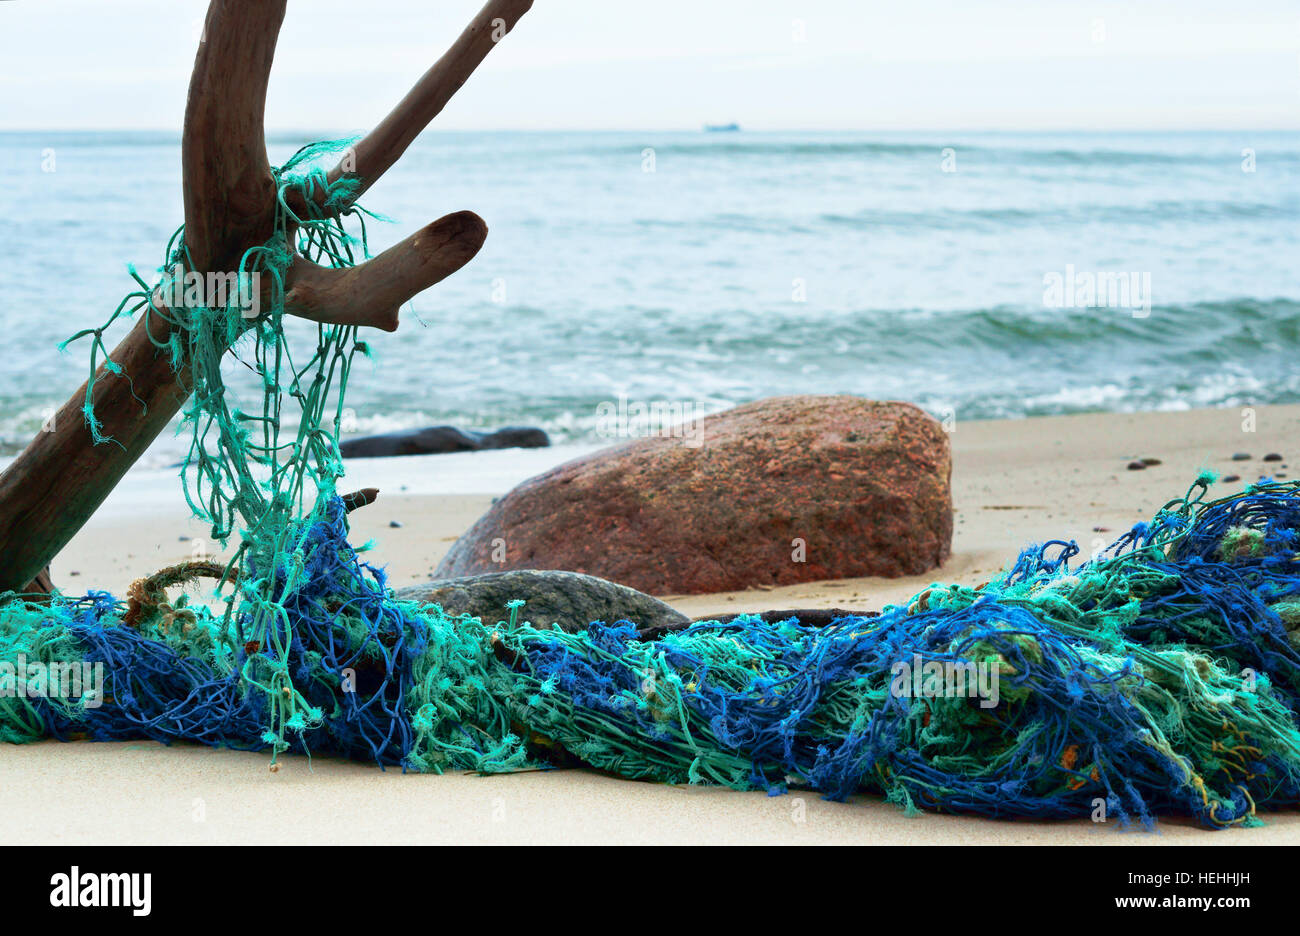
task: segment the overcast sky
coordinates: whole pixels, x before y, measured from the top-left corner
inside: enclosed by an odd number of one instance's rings
[[[1300,4],[1293,0],[1148,0],[1144,2],[868,0],[536,0],[532,10],[434,124],[444,128],[697,128],[701,123],[737,121],[749,128],[988,129],[1300,128]],[[0,0],[0,128],[179,128],[205,0]],[[481,4],[475,0],[291,0],[271,81],[266,124],[273,130],[357,130],[371,126],[441,52]]]

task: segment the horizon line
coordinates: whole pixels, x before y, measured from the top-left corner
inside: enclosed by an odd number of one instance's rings
[[[1003,126],[990,127],[972,126],[949,127],[933,126],[901,127],[792,126],[747,126],[740,122],[737,130],[716,132],[765,133],[1077,133],[1103,134],[1168,133],[1300,133],[1300,126],[1255,126],[1227,127],[1219,126],[1099,127],[1076,125],[1047,127]],[[691,125],[620,127],[561,126],[553,127],[428,127],[420,134],[431,133],[646,133],[709,132],[710,124],[699,123]],[[182,127],[70,126],[0,126],[0,133],[83,133],[87,132],[181,134]],[[368,131],[318,127],[267,127],[266,136],[332,133],[363,133]]]

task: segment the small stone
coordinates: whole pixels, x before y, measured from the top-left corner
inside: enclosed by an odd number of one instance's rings
[[[178,541],[185,542],[190,540],[190,537],[186,535],[181,535],[178,537]]]
[[[1230,474],[1225,476],[1220,479],[1221,482],[1226,483],[1231,483],[1240,481],[1240,476],[1234,474]]]
[[[1133,461],[1127,464],[1127,469],[1131,471],[1145,470],[1147,466],[1144,461]]]
[[[1231,460],[1236,461],[1243,461],[1250,460],[1252,456],[1248,453],[1238,452],[1231,455]]]
[[[81,573],[78,571],[74,570],[69,572],[70,577],[71,576],[79,576]]]
[[[1155,458],[1147,457],[1141,459],[1142,463],[1148,467],[1162,465],[1162,460]]]
[[[1095,526],[1092,528],[1093,532],[1110,532],[1110,528],[1103,526]]]
[[[389,528],[402,528],[403,524],[399,521],[395,520],[391,520],[389,524]]]
[[[1279,453],[1274,452],[1265,455],[1262,461],[1269,462],[1280,462],[1283,460],[1283,456]]]

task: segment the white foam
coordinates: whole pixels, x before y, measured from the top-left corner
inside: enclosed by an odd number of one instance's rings
[[[445,495],[502,495],[525,480],[572,459],[592,453],[604,447],[587,444],[528,449],[510,449],[444,454],[346,460],[346,476],[338,482],[341,491],[374,486],[386,494]],[[190,511],[182,492],[178,468],[163,469],[137,465],[119,483],[96,513],[98,519],[153,513],[189,515]],[[10,457],[0,460],[0,471],[14,460]]]
[[[340,488],[376,487],[387,493],[432,495],[504,494],[525,480],[570,460],[598,451],[606,446],[586,444],[573,444],[531,449],[510,449],[446,454],[354,459],[346,460],[347,474]]]

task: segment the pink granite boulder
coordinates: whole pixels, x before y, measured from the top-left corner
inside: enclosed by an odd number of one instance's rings
[[[599,576],[651,594],[703,593],[849,577],[918,575],[936,567],[949,555],[953,525],[950,485],[951,459],[947,435],[936,421],[912,404],[873,401],[851,396],[796,396],[761,400],[706,418],[696,429],[699,439],[660,437],[638,439],[565,464],[521,484],[497,502],[455,544],[435,572],[438,579],[510,569],[557,569]]]

